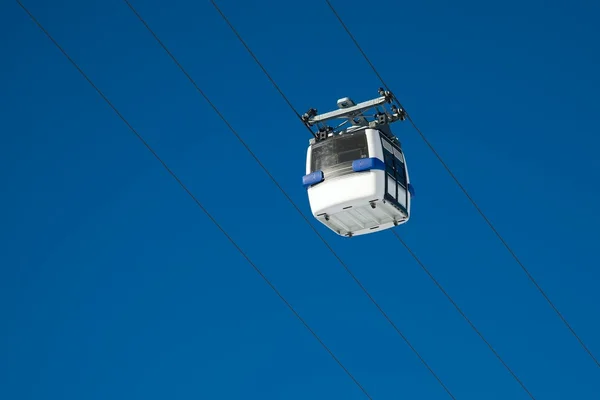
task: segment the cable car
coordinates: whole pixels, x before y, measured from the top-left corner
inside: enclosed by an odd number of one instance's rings
[[[399,141],[392,133],[389,126],[393,122],[405,119],[406,113],[393,104],[391,112],[381,108],[386,103],[391,103],[393,98],[391,92],[380,89],[380,97],[357,105],[349,97],[338,100],[338,110],[320,115],[312,108],[302,118],[307,126],[317,125],[319,129],[318,133],[309,143],[306,160],[306,173],[302,180],[307,191],[312,214],[319,221],[339,235],[348,237],[373,233],[394,227],[407,222],[410,216],[411,198],[414,193],[410,183],[406,160]],[[347,120],[334,129],[326,125],[326,121],[339,118]],[[378,109],[371,122],[365,115],[365,112],[372,108]],[[349,127],[339,129],[349,122]]]

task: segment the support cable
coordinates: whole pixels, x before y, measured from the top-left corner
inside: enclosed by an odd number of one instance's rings
[[[430,372],[452,399],[456,399],[447,387],[393,321],[367,290],[348,266],[341,258],[326,240],[311,223],[308,217],[303,213],[299,207],[245,142],[223,115],[200,88],[164,44],[158,37],[128,0],[123,0],[146,28],[189,80],[199,93],[206,99],[208,103],[254,159],[290,203],[302,217],[337,260],[383,316],[390,324],[393,328]],[[295,109],[285,95],[261,64],[261,69],[267,74],[272,83],[282,95],[290,107],[298,117],[300,115]],[[214,6],[244,44],[243,40],[214,2]],[[251,52],[249,47],[245,45],[246,49]],[[257,58],[253,56],[256,62],[259,63]]]
[[[416,255],[394,230],[392,232],[396,237],[406,248],[411,255],[433,282],[453,305],[461,315],[508,371],[512,376],[528,395],[532,400],[536,399],[523,383],[476,327],[440,284]],[[214,0],[211,1],[221,16],[232,30],[255,61],[260,67],[275,86],[278,91],[282,93],[281,89],[276,84],[265,69],[238,32],[217,5]],[[289,200],[326,245],[362,288],[362,285],[354,275],[345,265],[325,240],[316,230],[300,210],[286,194]],[[384,315],[387,318],[386,314],[380,308],[374,300],[372,300]],[[288,101],[288,105],[295,111],[292,105]],[[372,299],[370,295],[363,289],[368,296]],[[287,98],[283,95],[286,101]],[[393,322],[389,321],[394,326]],[[402,337],[403,335],[399,332]]]
[[[523,383],[516,374],[508,365],[467,316],[456,302],[452,298],[432,274],[422,261],[418,257],[396,231],[392,230],[393,234],[397,239],[405,248],[439,289],[465,320],[492,352],[532,400],[536,399]]]

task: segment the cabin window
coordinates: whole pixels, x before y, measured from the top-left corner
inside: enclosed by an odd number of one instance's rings
[[[399,162],[398,163],[396,167],[395,176],[396,181],[405,188],[407,187],[405,170],[404,168],[404,164]]]
[[[391,144],[388,140],[381,136],[382,146],[386,172],[386,198],[406,212],[406,208],[408,203],[406,169],[403,154],[401,150]]]
[[[311,168],[312,172],[329,168],[343,163],[352,162],[355,160],[369,157],[367,139],[364,131],[359,133],[344,134],[326,139],[313,145],[311,152]]]
[[[392,177],[401,185],[406,188],[407,184],[406,181],[405,166],[403,160],[403,156],[401,152],[393,147],[387,140],[381,138],[383,147],[384,159],[385,164],[386,168],[386,172]]]

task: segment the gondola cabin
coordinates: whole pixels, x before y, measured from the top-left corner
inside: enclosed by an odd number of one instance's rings
[[[411,200],[409,176],[405,157],[400,147],[394,143],[380,130],[367,128],[331,137],[310,145],[307,152],[306,174],[303,178],[303,184],[307,189],[310,206],[314,217],[340,235],[351,236],[373,233],[405,223],[409,219]]]

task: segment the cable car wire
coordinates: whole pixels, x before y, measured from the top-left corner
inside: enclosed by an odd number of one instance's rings
[[[460,307],[446,291],[443,287],[431,273],[425,265],[412,250],[396,231],[392,230],[393,234],[397,239],[406,249],[429,277],[461,315],[497,358],[519,384],[531,399],[536,399],[523,383],[516,374],[508,365],[467,316]]]
[[[243,45],[259,67],[260,67],[263,72],[291,109],[306,128],[310,131],[312,135],[316,138],[317,136],[312,130],[305,125],[300,114],[293,105],[262,64],[246,43],[238,32],[233,26],[215,2],[212,0],[210,1],[230,28],[234,33],[238,39]],[[129,4],[128,0],[123,0],[126,2]]]
[[[421,267],[433,282],[441,291],[476,333],[483,341],[501,363],[527,394],[530,398],[535,400],[535,398],[525,385],[494,348],[466,315],[461,308],[446,291],[424,264],[401,237],[397,232],[393,231],[392,232],[409,253]],[[213,0],[211,1],[219,13],[245,47],[252,57],[259,65],[266,74],[266,70],[251,50],[249,46],[244,42],[241,36],[229,21]],[[313,226],[313,229],[326,244],[330,248],[326,242]],[[312,226],[308,220],[300,210],[296,207],[308,223]],[[348,271],[361,287],[362,286],[349,270]],[[281,92],[278,86],[276,86],[277,90]],[[269,77],[271,81],[275,85],[274,81]],[[288,104],[293,108],[292,104]],[[367,293],[369,297],[371,296]]]
[[[295,114],[298,119],[302,122],[302,118],[300,114],[293,106],[291,102],[277,84],[265,68],[261,64],[256,57],[234,29],[234,31],[240,40],[244,45],[249,52],[276,89],[286,102]],[[189,75],[185,71],[173,56],[162,43],[155,33],[148,26],[128,0],[123,0],[131,9],[165,50],[169,55],[173,59],[188,78],[197,89],[202,92],[193,81]],[[306,125],[306,129],[316,138],[318,136]],[[207,97],[203,95],[206,98]]]
[[[155,33],[149,26],[142,17],[128,0],[123,0],[165,51],[190,81],[199,93],[206,99],[209,104],[226,125],[255,160],[290,203],[302,217],[337,260],[384,317],[434,377],[452,399],[456,399],[449,389],[402,332],[360,281],[348,266],[326,240],[312,224],[308,218],[278,182],[256,155],[245,142],[214,104],[195,82]],[[213,2],[215,6],[225,20],[228,21],[225,15],[221,12],[217,5]],[[291,102],[287,102],[291,109],[298,115]],[[239,33],[238,38],[243,41]],[[247,50],[251,52],[250,48],[246,46]],[[272,83],[276,85],[275,81],[271,79]],[[266,70],[263,66],[263,70],[266,74]],[[255,61],[259,62],[255,56]],[[229,26],[234,29],[230,23]],[[282,93],[281,89],[277,89]]]
[[[237,243],[208,211],[191,191],[170,168],[166,163],[145,140],[141,135],[118,110],[113,104],[78,65],[58,43],[25,6],[18,0],[16,1],[32,20],[53,43],[67,59],[79,72],[132,132],[161,164],[164,168],[222,233],[283,302],[304,326],[321,345],[352,380],[359,389],[364,393],[366,397],[372,400],[372,398],[366,390],[323,341],[278,290],[272,282],[265,276],[261,270],[240,247]]]
[[[415,123],[407,112],[407,119],[418,133],[423,140],[454,181],[504,246],[540,293],[584,349],[596,364],[600,368],[600,363],[590,350],[561,313],[535,279],[503,237],[498,231],[466,189],[459,180]],[[328,5],[361,54],[370,66],[384,87],[389,91],[389,88],[373,64],[365,53],[336,10],[329,0],[325,0]],[[394,99],[402,109],[406,112],[406,110],[401,104],[395,95],[393,95]]]

